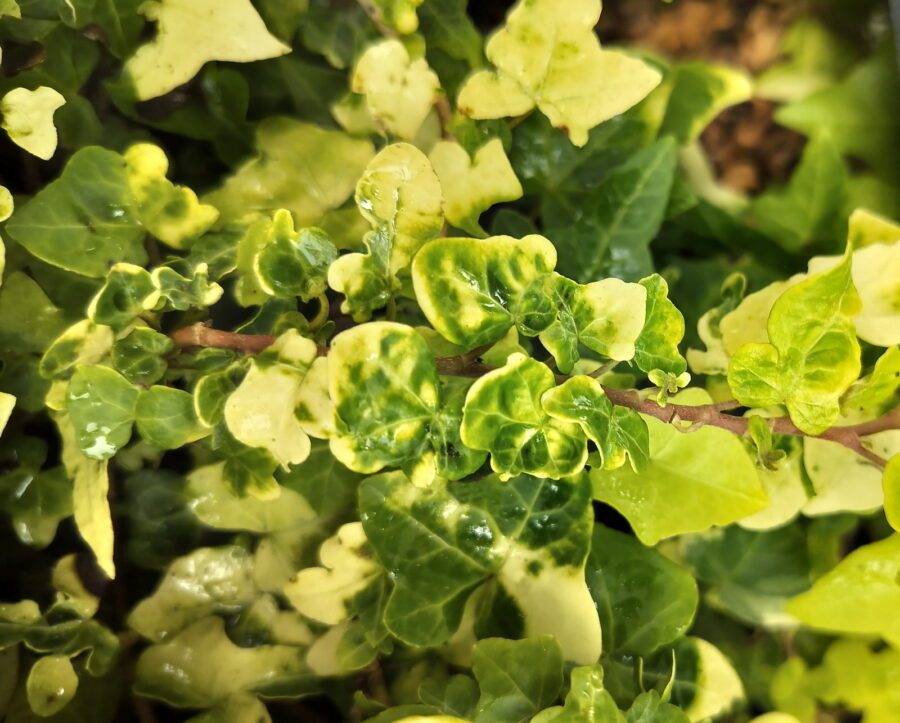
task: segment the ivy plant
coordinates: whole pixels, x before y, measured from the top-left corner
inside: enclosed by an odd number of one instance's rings
[[[863,39],[818,24],[814,9],[785,35],[783,57],[758,78],[719,63],[670,61],[634,44],[600,45],[600,0],[519,0],[495,16],[461,0],[41,0],[1,0],[0,185],[0,719],[11,721],[288,721],[619,723],[896,721],[900,704],[900,140],[897,68],[876,2]],[[776,121],[809,137],[789,176],[749,198],[720,183],[706,155],[706,130],[724,111],[755,96],[777,104]]]

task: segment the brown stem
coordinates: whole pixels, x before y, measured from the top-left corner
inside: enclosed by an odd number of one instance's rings
[[[722,428],[740,436],[748,435],[748,418],[723,413],[739,408],[741,404],[732,400],[715,404],[692,406],[673,404],[661,406],[651,399],[645,399],[636,391],[602,387],[613,404],[626,407],[668,423],[679,421]],[[833,427],[818,435],[811,435],[797,428],[788,416],[767,420],[774,434],[822,439],[844,445],[880,468],[886,466],[887,461],[864,446],[861,438],[883,431],[900,428],[900,408],[877,419],[854,425]],[[200,346],[226,348],[250,354],[259,353],[273,343],[274,337],[267,335],[249,335],[212,329],[201,323],[172,332],[171,339],[181,347]],[[490,345],[474,349],[464,354],[435,359],[438,373],[445,376],[481,377],[497,368],[477,360]],[[327,355],[327,347],[319,347],[319,356]],[[560,382],[570,378],[565,375],[555,375]]]

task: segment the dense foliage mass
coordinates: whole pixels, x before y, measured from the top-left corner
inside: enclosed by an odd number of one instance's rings
[[[463,0],[0,0],[2,154],[0,330],[0,540],[0,717],[8,721],[409,721],[675,723],[706,720],[812,723],[860,713],[866,723],[897,723],[900,703],[900,433],[900,223],[900,102],[886,9],[874,1],[853,4],[860,35],[800,15],[785,38],[783,58],[759,77],[713,62],[678,62],[597,42],[600,0],[520,0],[496,29],[476,26]],[[809,138],[790,178],[750,198],[718,183],[700,136],[721,112],[754,97],[777,102],[776,120]]]

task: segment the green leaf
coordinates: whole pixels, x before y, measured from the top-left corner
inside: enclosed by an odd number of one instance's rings
[[[78,677],[69,658],[65,656],[51,656],[40,657],[32,667],[29,673],[26,685],[28,700],[32,710],[40,716],[51,716],[63,709],[75,695],[78,685]]]
[[[650,436],[650,462],[645,472],[636,473],[627,465],[611,471],[595,468],[590,472],[595,498],[613,506],[628,519],[639,539],[649,545],[671,536],[708,529],[715,525],[726,525],[765,507],[768,501],[752,461],[739,439],[725,430],[706,426],[688,434],[654,418],[645,417]],[[678,403],[709,403],[708,395],[694,389],[678,399]],[[711,449],[717,451],[714,456],[708,455]]]
[[[573,669],[571,673],[570,688],[565,699],[565,705],[547,709],[532,719],[535,723],[579,723],[583,721],[601,721],[611,723],[624,723],[624,719],[611,695],[603,687],[603,668],[598,664]]]
[[[299,335],[295,330],[290,330],[278,338],[263,357],[258,357],[251,362],[249,371],[235,391],[229,396],[224,408],[224,418],[230,432],[238,441],[246,445],[264,449],[285,467],[304,461],[310,452],[309,437],[294,416],[294,410],[303,392],[303,385],[317,353],[316,343]]]
[[[438,379],[434,361],[423,340],[412,328],[390,322],[376,322],[356,327],[340,334],[333,340],[328,358],[328,388],[336,413],[335,434],[330,443],[334,456],[352,470],[363,473],[377,472],[386,466],[409,466],[420,461],[429,450],[429,425],[437,410],[439,402]]]
[[[250,648],[239,647],[229,640],[224,629],[224,622],[218,617],[207,617],[191,625],[167,642],[154,645],[143,652],[137,661],[135,690],[138,694],[161,700],[177,707],[203,708],[212,706],[238,692],[246,691],[274,697],[303,695],[317,692],[318,685],[304,660],[306,652],[304,648],[285,645],[262,645]]]
[[[643,329],[635,344],[636,350],[634,359],[639,368],[648,373],[658,370],[678,378],[685,373],[687,362],[678,350],[678,345],[683,338],[685,330],[684,317],[668,297],[668,285],[660,275],[655,274],[639,281],[647,290],[645,321]],[[678,387],[685,386],[687,382],[679,378]]]
[[[871,373],[863,378],[849,390],[841,403],[844,409],[877,417],[889,411],[900,403],[900,347],[894,346],[886,351],[877,361]]]
[[[754,200],[747,211],[750,224],[776,240],[781,246],[790,251],[798,251],[811,245],[827,248],[839,247],[845,240],[847,229],[844,210],[846,202],[846,172],[843,161],[834,145],[826,135],[815,139],[806,146],[800,163],[784,189],[770,190]]]
[[[163,386],[153,386],[142,391],[138,397],[135,409],[135,417],[137,432],[145,441],[161,449],[176,449],[207,434],[209,430],[203,430],[195,416],[192,395],[181,390]]]
[[[11,518],[17,537],[25,544],[38,548],[47,547],[53,540],[60,522],[73,513],[72,483],[61,466],[52,469],[36,473],[31,469],[20,468],[0,477],[0,505]]]
[[[423,0],[373,0],[373,5],[378,19],[401,34],[405,35],[416,32],[418,26],[418,20],[415,9],[422,4]]]
[[[654,550],[645,546],[634,538],[596,524],[586,571],[586,580],[601,617],[604,653],[611,656],[630,655],[647,656],[684,635],[692,624],[698,601],[697,584],[689,573]]]
[[[487,459],[487,452],[472,449],[462,442],[460,431],[463,417],[465,400],[473,381],[455,378],[444,378],[440,389],[441,403],[431,423],[429,431],[430,443],[435,455],[435,468],[438,475],[449,480],[460,480],[477,471]]]
[[[132,146],[125,152],[124,157],[127,166],[128,184],[133,195],[137,217],[147,230],[164,243],[176,249],[185,249],[191,242],[209,230],[219,217],[219,211],[211,206],[199,203],[196,194],[189,188],[175,185],[166,178],[169,164],[164,151],[155,145],[147,143],[139,143]]]
[[[94,324],[120,330],[126,326],[143,313],[154,308],[160,300],[160,293],[151,273],[139,266],[128,263],[116,263],[110,270],[104,285],[92,300],[88,309],[88,317]]]
[[[805,528],[798,523],[773,530],[759,532],[747,531],[735,526],[703,535],[692,536],[684,539],[684,560],[708,587],[704,597],[708,604],[736,616],[749,624],[775,628],[794,625],[794,619],[784,611],[785,601],[809,588],[812,577],[811,563]]]
[[[6,93],[0,101],[0,115],[2,115],[2,126],[15,144],[41,159],[48,160],[53,156],[57,145],[57,133],[53,121],[53,113],[65,103],[64,96],[50,87],[42,86],[34,90],[23,88],[17,88]]]
[[[542,394],[541,405],[552,418],[579,424],[587,437],[596,444],[601,454],[604,469],[615,469],[623,465],[628,457],[634,470],[640,472],[647,468],[649,457],[649,436],[647,425],[637,412],[627,408],[613,405],[607,397],[601,385],[594,379],[581,374]]]
[[[547,219],[547,233],[556,244],[560,257],[560,271],[580,282],[595,281],[609,274],[636,280],[653,268],[648,245],[657,235],[664,219],[676,167],[677,147],[670,138],[665,138],[629,156],[626,161],[614,167],[594,189],[574,208],[564,208]],[[583,242],[589,236],[591,243]]]
[[[66,393],[66,408],[74,428],[78,446],[84,455],[95,460],[104,460],[110,458],[130,440],[135,414],[135,408],[140,393],[138,389],[115,371],[107,367],[92,365],[79,367],[73,375]]]
[[[63,21],[75,28],[82,29],[92,25],[99,26],[103,30],[105,43],[117,58],[124,58],[136,47],[145,22],[139,11],[142,0],[118,0],[114,3],[103,0],[69,0],[60,10]]]
[[[518,239],[502,235],[481,240],[458,238],[436,240],[423,246],[413,261],[412,277],[417,301],[431,325],[447,340],[468,349],[499,341],[515,323],[522,297],[530,282],[552,270],[556,264],[556,252],[551,243],[537,234]]]
[[[512,354],[504,367],[490,372],[477,380],[467,394],[460,433],[461,439],[468,447],[489,451],[492,469],[504,480],[524,472],[556,479],[580,472],[587,460],[586,438],[576,423],[550,416],[541,405],[542,395],[555,386],[554,375],[547,366],[522,354]]]
[[[753,89],[752,82],[746,73],[723,65],[713,65],[701,62],[691,62],[678,65],[664,83],[672,84],[659,132],[661,136],[671,133],[682,146],[696,141],[712,120],[727,108],[750,99]]]
[[[447,58],[464,63],[458,72],[462,75],[482,65],[482,38],[474,24],[467,14],[467,0],[425,0],[419,9],[420,31],[426,42],[426,51],[430,64],[436,69],[449,93],[451,87],[442,71],[443,63],[439,64],[440,59]]]
[[[667,702],[663,702],[657,690],[652,690],[637,697],[628,711],[626,718],[629,723],[687,723],[691,720],[682,710]],[[769,721],[765,722],[755,718],[756,723],[780,723],[777,721]],[[781,721],[781,723],[792,723],[789,721]]]
[[[365,95],[367,108],[381,130],[404,140],[413,140],[438,97],[441,83],[424,58],[412,58],[403,43],[396,39],[385,39],[368,47],[356,63],[351,80],[352,92]]]
[[[332,264],[328,274],[329,286],[346,296],[341,311],[352,314],[357,321],[368,320],[373,310],[383,307],[399,289],[398,274],[404,272],[424,243],[440,234],[443,221],[440,183],[426,156],[412,144],[398,143],[387,146],[371,161],[357,184],[355,198],[359,211],[374,229],[364,239],[368,252],[346,254]]]
[[[217,60],[235,62],[247,62],[277,57],[290,52],[290,48],[269,33],[259,15],[248,0],[227,0],[224,4],[214,0],[160,0],[152,5],[141,7],[141,12],[157,24],[157,32],[153,40],[141,46],[125,63],[124,72],[133,85],[138,99],[145,100],[165,94],[190,80],[207,61]]]
[[[460,717],[464,720],[472,720],[475,716],[480,692],[478,686],[474,680],[466,675],[457,674],[441,681],[431,678],[424,681],[419,687],[418,694],[423,703],[435,707],[443,714]]]
[[[566,658],[585,663],[597,660],[602,639],[597,614],[584,581],[584,568],[589,546],[592,521],[587,480],[582,476],[557,482],[522,476],[504,483],[491,476],[477,483],[434,484],[426,489],[415,487],[399,472],[370,477],[360,488],[360,507],[366,534],[380,561],[396,581],[385,611],[385,624],[398,638],[413,645],[435,645],[446,641],[460,626],[466,601],[477,587],[495,575],[522,615],[527,636],[556,635]]]
[[[814,275],[783,293],[772,307],[767,326],[770,343],[750,343],[741,347],[731,361],[727,379],[736,399],[746,406],[762,407],[781,404],[786,406],[793,422],[807,434],[819,434],[834,424],[840,413],[839,399],[860,374],[860,351],[852,321],[862,306],[851,277],[851,257],[849,253],[835,269]]]
[[[896,142],[900,104],[892,91],[897,81],[897,70],[889,43],[885,43],[881,50],[859,65],[841,82],[823,89],[794,103],[790,103],[778,109],[775,116],[777,122],[807,135],[828,135],[842,153],[862,159],[888,178],[897,179],[897,163],[900,153]]]
[[[193,623],[212,614],[233,615],[252,602],[258,593],[253,580],[253,556],[243,548],[236,545],[212,548],[198,548],[189,554],[174,561],[168,568],[154,593],[140,601],[128,616],[128,626],[144,637],[155,642],[161,642],[171,638]]]
[[[230,696],[208,710],[204,713],[189,719],[188,723],[218,723],[222,721],[228,721],[228,723],[271,723],[271,718],[264,704],[253,695],[241,693]]]
[[[311,124],[284,117],[268,118],[258,125],[256,139],[257,156],[240,166],[224,183],[221,188],[206,196],[204,200],[219,209],[223,220],[235,220],[251,214],[272,213],[282,208],[290,210],[298,227],[316,224],[323,214],[340,206],[352,194],[354,187],[375,152],[370,141],[352,138],[341,132],[323,129]],[[304,183],[297,183],[295,173],[298,168],[303,168]]]
[[[472,658],[472,670],[481,690],[475,719],[480,723],[512,723],[527,720],[556,700],[562,685],[562,668],[563,660],[559,646],[550,635],[529,640],[517,641],[498,639],[483,640],[475,645]]]
[[[89,147],[80,150],[69,159],[61,176],[46,186],[17,212],[6,226],[7,232],[29,252],[50,264],[88,277],[104,277],[111,263],[120,262],[142,265],[148,260],[142,244],[144,232],[133,213],[126,180],[125,160],[117,154],[97,147]]]
[[[286,298],[300,297],[305,302],[326,292],[328,268],[337,257],[337,250],[325,232],[317,228],[306,228],[295,231],[292,217],[287,210],[279,210],[275,215],[268,231],[266,243],[253,261],[260,287],[268,294]]]
[[[138,327],[133,329],[113,344],[110,357],[113,367],[129,381],[135,384],[146,386],[157,382],[163,377],[168,365],[163,356],[174,350],[174,344],[169,337],[148,327]]]
[[[478,221],[481,214],[496,203],[518,200],[523,194],[523,190],[510,164],[499,138],[494,138],[483,145],[471,157],[462,146],[455,142],[439,141],[428,156],[440,181],[443,192],[443,210],[449,222],[474,236],[486,236]]]
[[[621,52],[601,50],[593,30],[600,16],[600,0],[581,0],[568,4],[563,12],[550,0],[520,2],[508,15],[506,23],[488,42],[485,54],[497,69],[479,71],[469,78],[459,93],[458,105],[463,113],[477,119],[498,118],[523,115],[537,106],[555,127],[563,129],[576,146],[585,146],[590,128],[627,110],[648,95],[660,82],[660,74],[648,65]]]
[[[897,578],[900,573],[900,534],[894,534],[889,538],[863,546],[852,552],[832,570],[815,582],[811,590],[796,597],[787,603],[786,610],[805,624],[815,628],[833,632],[879,635],[895,646],[900,645],[900,622],[892,613],[900,603],[900,588],[897,584]]]

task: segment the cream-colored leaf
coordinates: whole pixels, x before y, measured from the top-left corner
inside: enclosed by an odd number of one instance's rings
[[[8,92],[0,101],[0,112],[3,126],[12,141],[33,155],[44,160],[50,159],[56,150],[58,139],[53,120],[54,112],[65,103],[65,98],[57,91],[47,86],[41,86],[36,89],[16,88]]]
[[[216,60],[235,62],[248,62],[276,57],[289,53],[292,49],[269,33],[263,21],[249,0],[161,0],[148,2],[141,6],[141,13],[157,24],[157,32],[153,40],[140,47],[126,62],[124,72],[130,77],[139,100],[145,100],[165,94],[193,78],[206,62]]]

